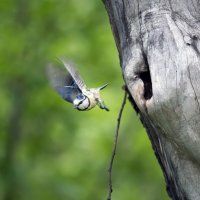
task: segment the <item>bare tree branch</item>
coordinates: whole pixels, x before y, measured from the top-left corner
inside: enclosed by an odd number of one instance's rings
[[[123,98],[123,100],[119,114],[117,120],[117,125],[115,134],[114,143],[113,149],[110,162],[108,170],[109,176],[109,181],[108,179],[109,185],[109,191],[108,195],[107,200],[111,200],[111,196],[113,191],[112,182],[112,172],[113,164],[116,152],[118,140],[119,131],[122,114],[126,103],[127,96],[127,92],[125,88],[124,100]]]

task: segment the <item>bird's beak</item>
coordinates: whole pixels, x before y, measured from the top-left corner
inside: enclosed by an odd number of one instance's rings
[[[98,90],[101,90],[105,88],[108,84],[106,84],[98,88]]]

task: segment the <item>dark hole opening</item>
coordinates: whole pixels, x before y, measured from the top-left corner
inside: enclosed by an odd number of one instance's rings
[[[147,100],[151,98],[153,94],[152,93],[152,84],[151,79],[150,72],[149,70],[145,72],[141,72],[139,75],[139,77],[144,83],[144,98]]]
[[[138,74],[138,78],[139,78],[143,81],[144,85],[144,96],[145,100],[149,100],[153,95],[152,90],[152,84],[151,79],[150,72],[149,70],[145,72],[140,72],[142,73]],[[136,112],[139,113],[139,107],[138,109],[137,105],[132,97],[128,91],[129,95],[129,97],[128,98],[131,103],[133,106]]]

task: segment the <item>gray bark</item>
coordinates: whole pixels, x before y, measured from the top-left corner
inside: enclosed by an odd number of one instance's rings
[[[181,200],[200,200],[200,77],[200,1],[198,0],[126,0],[103,0],[107,10],[118,50],[124,79],[129,92],[131,101],[139,114],[141,120],[146,128],[156,155],[164,174],[167,186],[167,190],[172,199]]]

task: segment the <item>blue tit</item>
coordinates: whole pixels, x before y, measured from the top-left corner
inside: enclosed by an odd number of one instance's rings
[[[72,63],[68,62],[67,61],[67,60],[63,58],[64,59],[60,59],[61,61],[64,65],[67,71],[68,72],[64,72],[60,69],[51,64],[48,65],[47,68],[48,77],[51,85],[58,93],[63,99],[73,104],[76,109],[80,111],[84,111],[89,110],[93,108],[98,104],[99,108],[107,110],[105,111],[109,111],[109,110],[104,103],[100,95],[100,90],[104,89],[108,84],[106,84],[100,87],[96,88],[87,88],[86,84],[84,82],[79,73]]]

